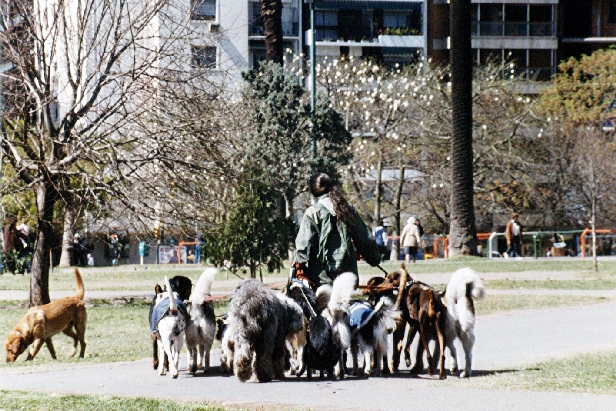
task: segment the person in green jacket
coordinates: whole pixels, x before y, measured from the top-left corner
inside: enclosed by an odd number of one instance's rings
[[[358,253],[372,266],[377,266],[380,262],[377,245],[371,231],[362,220],[358,212],[346,200],[339,189],[328,175],[320,172],[309,179],[309,189],[312,195],[316,197],[316,203],[308,208],[303,217],[295,242],[295,278],[314,289],[323,284],[331,284],[338,275],[344,272],[358,273],[357,265]]]

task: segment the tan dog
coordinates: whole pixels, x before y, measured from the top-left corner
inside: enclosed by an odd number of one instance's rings
[[[32,345],[26,361],[34,359],[44,342],[49,350],[52,358],[56,360],[56,356],[51,337],[62,332],[75,340],[70,356],[75,356],[78,340],[81,346],[80,358],[83,358],[86,344],[84,339],[87,317],[83,299],[85,293],[82,280],[78,270],[75,266],[75,274],[77,285],[77,294],[73,297],[66,297],[41,306],[31,308],[8,335],[6,341],[6,362],[14,362],[18,356],[24,352],[31,343]]]

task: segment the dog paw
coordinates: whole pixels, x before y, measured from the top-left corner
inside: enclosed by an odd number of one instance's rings
[[[450,373],[453,375],[457,373],[459,371],[457,367],[458,366],[452,366],[450,369]]]
[[[470,370],[468,373],[466,370],[464,371],[460,374],[460,378],[469,378],[471,373]]]
[[[447,379],[447,375],[445,374],[440,374],[439,377],[440,380],[444,380]]]

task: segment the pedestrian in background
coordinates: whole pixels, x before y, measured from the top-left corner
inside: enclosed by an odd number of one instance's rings
[[[513,213],[511,220],[507,223],[505,231],[505,235],[507,243],[507,249],[503,255],[504,258],[513,257],[522,257],[522,233],[523,229],[521,225],[518,220],[519,216],[518,213]]]
[[[414,263],[416,261],[418,248],[420,244],[421,239],[418,227],[415,223],[416,219],[415,217],[409,217],[407,224],[404,228],[402,232],[401,239],[401,244],[404,248],[405,260],[409,264],[411,256]]]
[[[381,262],[384,261],[387,254],[388,235],[386,230],[384,226],[383,220],[379,220],[379,225],[375,228],[374,235],[378,250]]]

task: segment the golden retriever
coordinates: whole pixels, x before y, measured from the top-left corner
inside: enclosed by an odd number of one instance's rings
[[[61,332],[74,339],[74,343],[70,355],[75,355],[78,341],[80,345],[80,358],[84,357],[86,344],[84,339],[87,317],[83,299],[85,293],[83,283],[78,270],[75,266],[75,274],[77,285],[77,294],[73,297],[66,297],[41,306],[31,308],[8,335],[5,343],[6,353],[6,362],[12,362],[32,344],[31,348],[26,361],[34,359],[44,342],[50,352],[52,358],[56,360],[56,356],[51,337]]]

